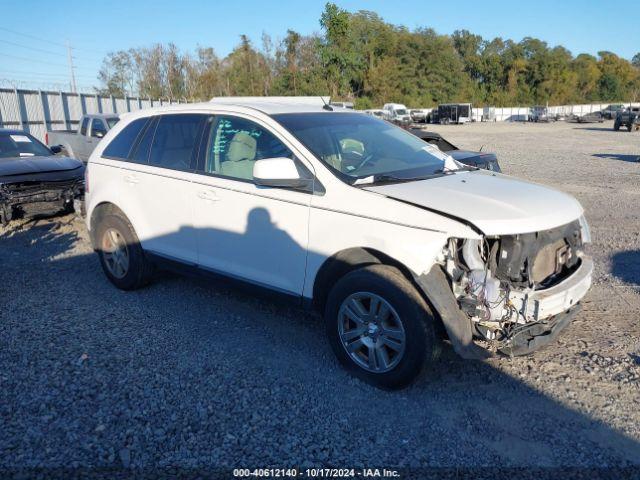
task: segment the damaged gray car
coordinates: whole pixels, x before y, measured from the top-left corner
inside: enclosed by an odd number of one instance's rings
[[[74,201],[82,198],[84,191],[84,164],[76,159],[55,156],[57,147],[48,148],[31,135],[23,131],[0,129],[0,224],[5,225],[14,218],[41,213],[72,212],[74,208]]]

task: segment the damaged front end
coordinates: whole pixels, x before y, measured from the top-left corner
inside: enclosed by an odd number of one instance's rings
[[[44,181],[32,180],[5,182],[0,182],[0,223],[5,226],[9,221],[26,213],[30,214],[67,208],[71,208],[75,199],[82,198],[84,191],[84,185],[82,177],[55,181],[50,180]]]
[[[582,218],[564,226],[540,232],[512,235],[485,237],[481,240],[471,239],[450,239],[444,250],[441,263],[459,310],[465,316],[473,337],[487,342],[498,351],[512,355],[526,354],[549,343],[568,324],[579,308],[579,303],[590,287],[593,262],[583,252],[584,244],[591,241],[587,223]],[[444,317],[448,332],[450,327]]]

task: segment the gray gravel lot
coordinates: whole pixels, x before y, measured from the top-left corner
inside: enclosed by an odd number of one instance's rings
[[[581,314],[554,345],[527,358],[498,358],[476,363],[462,361],[446,348],[441,362],[414,386],[401,392],[382,392],[349,377],[338,366],[324,337],[322,322],[314,314],[251,296],[248,292],[163,273],[148,289],[125,293],[110,286],[91,250],[83,224],[70,216],[33,221],[17,220],[0,232],[0,471],[42,467],[45,473],[62,468],[124,468],[176,472],[197,468],[324,466],[410,467],[518,467],[640,468],[640,161],[640,134],[613,131],[610,124],[499,124],[434,127],[458,146],[497,152],[505,173],[553,186],[576,196],[584,206],[593,231],[596,277]]]

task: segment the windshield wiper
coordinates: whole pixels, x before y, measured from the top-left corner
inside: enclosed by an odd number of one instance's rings
[[[359,178],[352,182],[352,185],[356,186],[361,185],[368,185],[386,183],[399,183],[417,181],[431,178],[440,176],[444,173],[440,171],[437,171],[432,174],[416,177],[397,177],[393,175],[387,174],[377,174],[362,178]]]
[[[443,173],[441,174],[453,173],[461,171],[473,171],[481,169],[478,167],[473,166],[469,165],[465,165],[461,167],[456,169],[451,169],[447,167],[444,167],[435,171],[435,173]]]

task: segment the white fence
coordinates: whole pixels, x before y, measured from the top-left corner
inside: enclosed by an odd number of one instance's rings
[[[82,114],[99,113],[122,113],[156,106],[181,103],[174,100],[158,100],[135,97],[127,97],[121,98],[96,94],[74,93],[59,91],[44,91],[0,88],[0,128],[23,129],[43,141],[47,130],[62,130],[76,128]]]
[[[612,104],[620,103],[626,106],[630,105],[629,102],[610,102],[612,103],[572,105],[550,106],[548,108],[549,114],[570,116],[571,115],[582,115],[603,110]],[[491,121],[527,121],[531,113],[531,107],[526,106],[524,107],[489,107],[491,111]],[[487,113],[486,108],[473,108],[472,117],[474,121],[482,121],[484,116],[484,120],[487,121]],[[634,106],[639,106],[639,103],[630,103]]]

